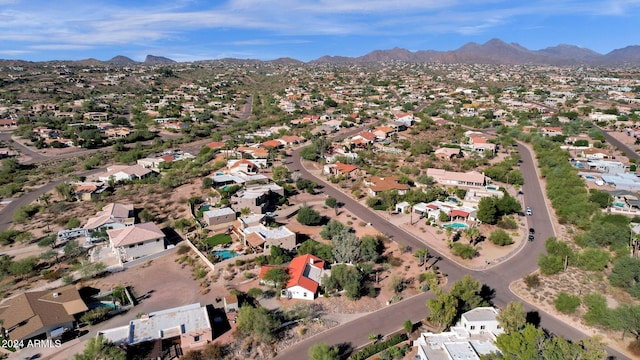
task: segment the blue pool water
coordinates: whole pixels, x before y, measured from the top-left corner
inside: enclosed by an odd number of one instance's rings
[[[624,207],[624,203],[620,202],[613,202],[613,205],[617,207],[622,208]]]
[[[588,175],[584,177],[586,178],[585,179],[591,180],[595,180],[595,177],[593,176]]]
[[[107,301],[103,302],[96,302],[88,304],[87,307],[91,310],[98,308],[103,308],[105,307],[110,309],[111,310],[115,310],[117,307],[117,305],[111,302],[105,302]]]
[[[229,259],[238,256],[238,255],[236,252],[228,250],[214,250],[213,253],[222,259]]]
[[[455,223],[448,224],[444,224],[443,227],[445,228],[460,229],[465,229],[469,227],[465,224],[463,223],[453,222]]]
[[[201,205],[199,209],[203,211],[208,211],[210,209],[210,205]]]

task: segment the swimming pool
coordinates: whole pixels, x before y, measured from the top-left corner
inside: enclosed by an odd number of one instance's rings
[[[455,222],[454,223],[446,224],[442,225],[443,228],[462,229],[466,229],[469,226],[463,223]]]
[[[239,254],[234,251],[228,250],[215,250],[211,252],[224,260],[239,256]]]
[[[621,208],[625,208],[624,207],[625,204],[621,202],[613,202],[613,206]]]
[[[98,302],[94,302],[87,305],[87,307],[91,310],[98,308],[107,308],[111,310],[113,310],[117,309],[118,305],[110,301],[102,301]]]

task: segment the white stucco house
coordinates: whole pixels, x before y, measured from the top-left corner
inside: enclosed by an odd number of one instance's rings
[[[417,359],[424,360],[458,359],[479,360],[481,355],[487,355],[491,353],[501,353],[495,344],[496,337],[503,332],[496,319],[499,312],[495,308],[489,307],[479,307],[463,314],[459,323],[455,326],[451,327],[449,331],[440,333],[425,332],[413,343],[418,349]]]
[[[109,238],[109,242],[112,249],[121,262],[129,261],[160,252],[165,250],[165,235],[159,227],[154,223],[148,222],[125,227],[107,230],[107,234]]]
[[[324,269],[325,265],[325,261],[311,254],[306,254],[294,258],[286,269],[290,278],[282,290],[281,296],[290,299],[315,300],[320,283],[322,278],[328,271]],[[263,266],[260,273],[261,280],[267,271],[274,268],[274,266]]]

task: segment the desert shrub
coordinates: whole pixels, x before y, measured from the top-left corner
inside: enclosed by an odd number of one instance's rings
[[[555,306],[557,310],[563,313],[568,314],[575,312],[575,311],[580,304],[580,298],[577,296],[571,295],[565,292],[559,292],[554,302]]]
[[[102,321],[106,320],[110,309],[106,307],[99,307],[89,311],[83,315],[80,319],[81,321],[86,323],[90,325],[93,325]]]
[[[540,279],[538,274],[531,274],[524,277],[523,280],[528,288],[530,289],[532,288],[536,288],[540,286]]]
[[[500,246],[504,246],[509,245],[514,243],[513,239],[511,237],[505,230],[501,229],[497,229],[491,233],[489,237],[489,240],[493,243]]]
[[[474,258],[477,254],[477,249],[472,246],[467,244],[457,243],[453,243],[451,247],[451,252],[455,255],[460,257],[464,259],[470,259]]]

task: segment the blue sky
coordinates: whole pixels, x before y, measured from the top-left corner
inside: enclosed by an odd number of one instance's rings
[[[39,61],[96,58],[104,61],[120,54],[142,62],[147,54],[167,57],[179,61],[214,59],[229,57],[269,60],[287,56],[307,62],[324,55],[360,56],[374,50],[399,47],[411,50],[453,50],[471,41],[482,43],[494,38],[516,43],[533,50],[561,44],[570,44],[588,48],[603,54],[615,49],[639,44],[640,0],[532,0],[528,1],[486,0],[210,0],[0,0],[0,58]]]

